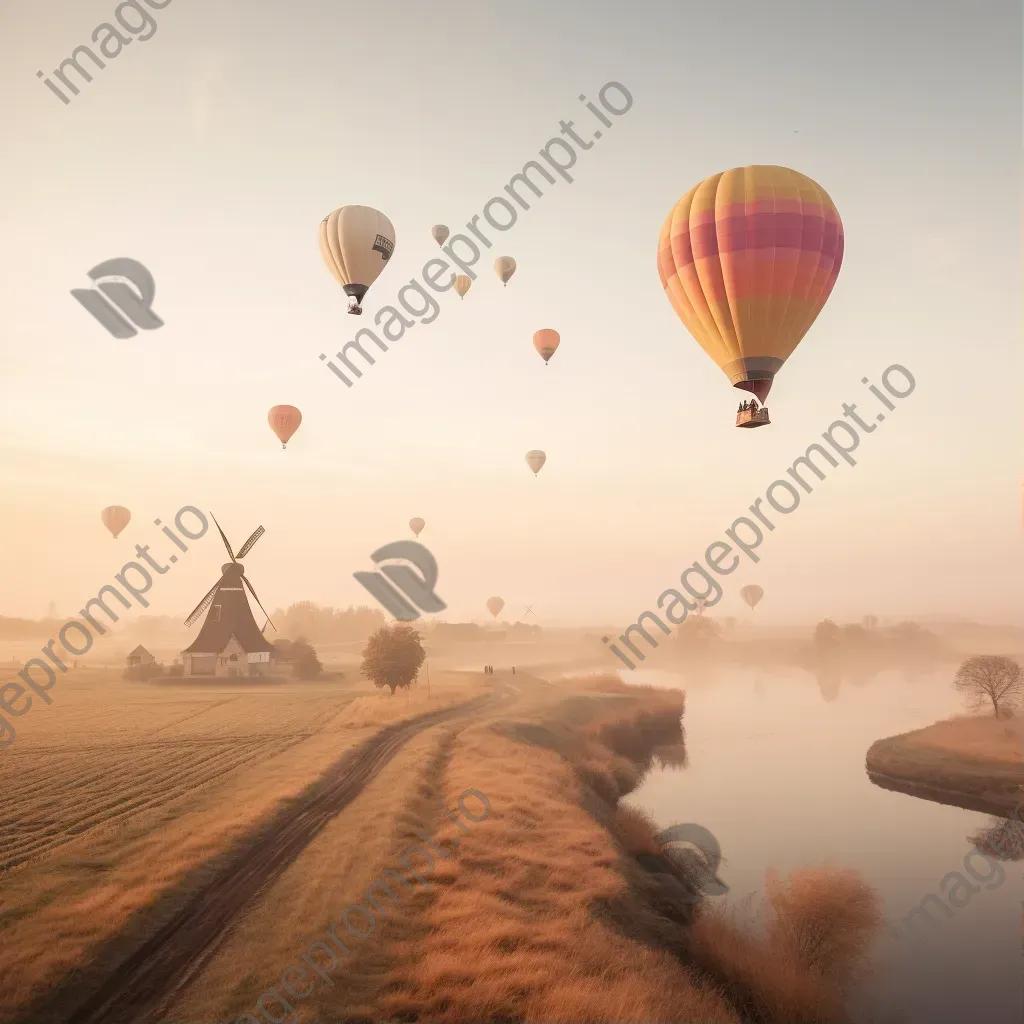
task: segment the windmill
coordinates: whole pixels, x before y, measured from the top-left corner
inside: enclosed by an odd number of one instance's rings
[[[245,593],[245,587],[273,626],[254,589],[244,574],[244,567],[239,560],[247,554],[265,531],[261,525],[244,543],[236,556],[222,529],[211,514],[231,561],[222,565],[220,578],[184,622],[186,626],[192,626],[209,606],[210,610],[196,640],[182,652],[185,675],[267,675],[274,649],[258,627]]]

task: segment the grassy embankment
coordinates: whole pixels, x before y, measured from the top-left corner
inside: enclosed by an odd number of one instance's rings
[[[866,766],[871,781],[884,788],[950,805],[1006,817],[1012,816],[1024,799],[1024,722],[1020,719],[998,720],[992,717],[958,717],[936,723],[926,728],[876,741],[867,751]]]
[[[756,922],[728,910],[681,905],[659,877],[641,870],[634,855],[656,851],[654,823],[618,801],[638,784],[656,748],[679,743],[683,697],[680,692],[624,686],[618,679],[563,681],[554,686],[520,672],[511,681],[524,692],[513,710],[459,727],[441,726],[418,737],[298,858],[257,906],[252,907],[167,1019],[203,1021],[254,1013],[258,996],[274,986],[284,1001],[268,1001],[271,1015],[300,1012],[303,1020],[404,1021],[740,1022],[806,1024],[844,1021],[843,992],[856,978],[879,919],[876,899],[853,873],[816,868],[769,880],[767,902]],[[373,930],[329,971],[334,984],[318,981],[303,1001],[285,996],[281,975],[354,904],[366,903],[365,892],[419,835],[423,827],[442,850],[461,841],[410,899],[399,886],[400,904],[378,897]],[[467,788],[485,793],[492,812],[466,835],[440,815],[438,799],[451,809]]]

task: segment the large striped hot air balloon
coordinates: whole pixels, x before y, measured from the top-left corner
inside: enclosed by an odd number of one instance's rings
[[[658,265],[661,281],[676,312],[690,333],[730,379],[733,386],[750,392],[763,404],[779,370],[811,327],[831,293],[841,266],[844,247],[843,224],[829,195],[810,178],[786,167],[757,165],[733,169],[710,176],[684,195],[669,214],[659,238]]]

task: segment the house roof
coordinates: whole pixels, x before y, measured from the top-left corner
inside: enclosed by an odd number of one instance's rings
[[[129,653],[128,657],[132,657],[137,655],[152,657],[154,656],[140,644],[133,650]]]
[[[233,635],[246,653],[273,652],[273,646],[263,635],[256,623],[243,588],[241,563],[229,563],[222,567],[223,574],[202,627],[196,639],[183,653],[196,654],[219,654],[227,645]]]

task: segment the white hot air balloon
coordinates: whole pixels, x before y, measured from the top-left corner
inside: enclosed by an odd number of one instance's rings
[[[546,462],[546,455],[543,451],[537,450],[532,450],[527,453],[526,458],[527,463],[536,476],[539,472]]]
[[[468,275],[457,275],[455,278],[454,285],[456,291],[459,295],[462,299],[469,290],[473,281]]]
[[[516,271],[516,261],[510,257],[505,256],[497,258],[494,262],[494,269],[499,278],[505,286]]]
[[[437,224],[431,230],[432,236],[439,246],[443,246],[450,233],[448,227],[442,224]]]
[[[328,268],[349,297],[349,313],[358,315],[362,313],[360,303],[393,254],[395,243],[395,230],[389,219],[378,210],[363,206],[346,206],[335,210],[321,221],[318,234],[320,252]]]
[[[416,517],[409,520],[409,525],[415,536],[419,536],[425,526],[425,522],[422,518]]]

